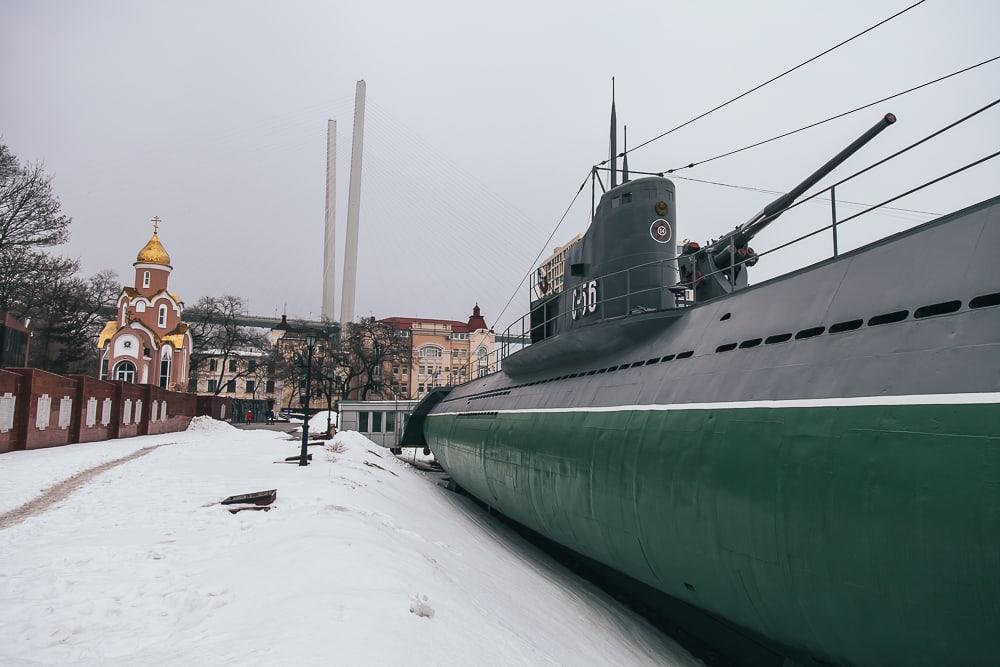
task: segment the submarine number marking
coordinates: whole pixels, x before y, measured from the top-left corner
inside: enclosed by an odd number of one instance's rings
[[[662,218],[653,221],[650,227],[650,234],[654,241],[661,243],[668,243],[671,238],[671,230],[668,221]]]
[[[598,304],[598,288],[596,280],[592,280],[577,287],[573,291],[572,301],[573,307],[571,313],[574,320],[589,314],[596,312]]]

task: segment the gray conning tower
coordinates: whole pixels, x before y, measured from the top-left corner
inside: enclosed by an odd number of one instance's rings
[[[536,342],[568,329],[584,326],[603,319],[674,307],[678,290],[676,214],[676,192],[674,183],[664,177],[646,177],[629,181],[627,156],[623,158],[622,183],[618,185],[616,110],[612,99],[609,170],[610,188],[601,196],[588,229],[581,239],[567,249],[563,270],[562,292],[544,295],[532,302],[531,323],[532,340]]]
[[[605,318],[675,306],[674,296],[668,289],[678,282],[676,262],[676,192],[674,183],[662,177],[645,177],[610,188],[601,198],[590,226],[582,239],[567,250],[564,292],[572,300],[576,289],[576,317],[569,318],[582,324],[595,317]],[[590,281],[596,281],[596,303],[593,294],[581,295],[582,290],[590,290]]]
[[[749,244],[753,237],[775,220],[807,190],[827,175],[896,120],[892,113],[888,113],[875,125],[790,191],[772,202],[749,220],[724,236],[702,248],[696,243],[689,242],[683,248],[679,264],[681,285],[691,287],[693,274],[695,289],[695,301],[700,302],[730,293],[747,286],[747,269],[756,263],[757,257]]]

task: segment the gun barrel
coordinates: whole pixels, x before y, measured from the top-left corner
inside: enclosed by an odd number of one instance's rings
[[[827,175],[880,133],[896,121],[896,116],[888,112],[882,119],[786,194],[781,196],[772,202],[745,224],[738,234],[741,246],[746,244],[753,237],[779,216],[797,199],[808,189]]]

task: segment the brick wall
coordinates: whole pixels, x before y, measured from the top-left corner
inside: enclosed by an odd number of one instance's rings
[[[73,442],[89,442],[105,440],[116,436],[111,434],[114,432],[116,415],[115,407],[116,387],[114,383],[102,381],[92,377],[81,375],[69,376],[77,381],[78,390],[76,408],[79,414],[78,422],[79,426],[77,431],[74,435]]]
[[[8,371],[21,375],[21,387],[15,412],[17,449],[33,449],[63,445],[73,442],[79,421],[79,412],[75,409],[78,394],[77,381],[72,378],[62,376],[31,368],[12,368]]]
[[[103,381],[83,375],[62,376],[31,368],[11,368],[0,371],[0,453],[21,450],[185,430],[194,416],[203,415],[229,420],[232,415],[232,399],[218,396],[201,397],[191,394],[164,390],[155,385],[142,385],[116,381]]]
[[[14,417],[20,393],[21,381],[21,376],[4,370],[0,370],[0,454],[15,449],[16,439],[15,427],[17,423]]]
[[[232,421],[233,403],[232,398],[216,396],[197,396],[197,413],[200,415],[209,415],[216,419],[228,421]]]
[[[147,434],[147,422],[149,414],[149,408],[146,398],[145,386],[121,381],[113,381],[117,388],[117,396],[116,407],[118,430],[116,436],[121,438]]]
[[[186,429],[192,418],[197,415],[198,398],[196,395],[166,390],[154,385],[146,385],[147,393],[147,402],[151,407],[147,433],[152,434],[180,431]]]

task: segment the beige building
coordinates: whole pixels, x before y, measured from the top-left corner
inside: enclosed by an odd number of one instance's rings
[[[256,400],[268,400],[273,406],[277,405],[277,398],[281,390],[276,385],[273,364],[261,351],[252,351],[234,350],[227,356],[219,352],[213,355],[211,350],[207,352],[207,357],[201,362],[189,381],[188,391],[206,395],[221,395],[237,399]]]
[[[532,277],[531,285],[532,299],[537,299],[550,294],[561,292],[564,284],[565,256],[568,249],[581,240],[582,235],[578,234],[565,244],[554,248],[552,255],[543,260]]]
[[[393,398],[420,399],[434,388],[459,384],[488,373],[494,356],[495,335],[488,327],[477,303],[467,322],[427,318],[392,317],[381,320],[400,330],[410,341],[410,364],[392,365],[387,371],[391,374]]]

